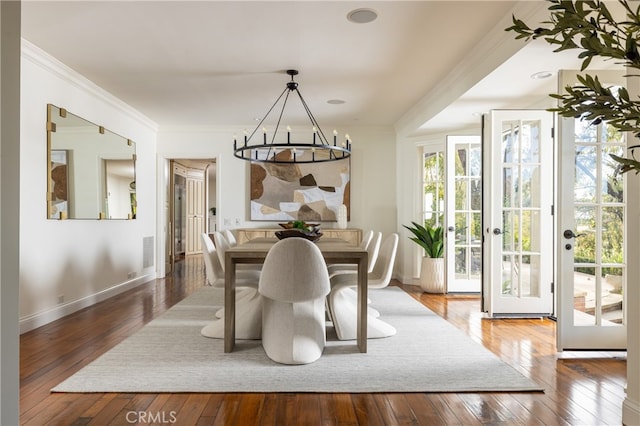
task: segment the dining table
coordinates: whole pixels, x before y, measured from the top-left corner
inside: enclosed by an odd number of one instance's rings
[[[357,323],[356,344],[361,353],[367,353],[367,314],[368,292],[368,254],[367,250],[344,240],[336,238],[321,238],[314,242],[321,251],[327,265],[334,264],[357,264],[357,318],[353,318]],[[236,290],[236,266],[240,264],[263,264],[270,249],[278,240],[275,236],[271,238],[256,238],[227,249],[225,253],[224,334],[224,352],[228,353],[234,351],[235,341],[236,300],[235,296]]]

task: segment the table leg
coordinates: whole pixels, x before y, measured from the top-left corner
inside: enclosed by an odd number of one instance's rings
[[[364,256],[358,263],[358,293],[357,312],[358,316],[357,331],[357,343],[360,353],[367,353],[367,327],[368,293],[368,256]]]
[[[225,257],[225,293],[224,297],[225,303],[224,344],[224,352],[228,353],[233,351],[235,343],[235,330],[236,332],[235,321],[236,317],[235,310],[236,297],[235,296],[236,290],[235,285],[236,265],[228,252]]]

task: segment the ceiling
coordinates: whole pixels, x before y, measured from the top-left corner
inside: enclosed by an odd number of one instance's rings
[[[406,122],[418,132],[440,132],[478,122],[477,114],[493,108],[523,107],[539,104],[555,86],[554,79],[531,80],[532,72],[578,66],[573,56],[552,54],[546,45],[527,46],[509,61],[489,52],[499,51],[486,41],[490,34],[496,47],[508,40],[510,55],[524,45],[504,31],[514,8],[529,2],[495,1],[377,1],[361,2],[339,1],[193,1],[146,1],[130,2],[73,1],[23,1],[22,28],[23,37],[155,121],[160,127],[246,125],[263,116],[290,79],[283,70],[297,68],[299,88],[318,122],[338,126],[397,126],[408,114],[415,118]],[[379,17],[371,23],[353,23],[346,16],[356,8],[372,8]],[[482,66],[468,66],[467,74],[451,73],[483,50]],[[295,106],[286,124],[298,124],[306,116]],[[424,102],[439,108],[428,114],[411,113]]]

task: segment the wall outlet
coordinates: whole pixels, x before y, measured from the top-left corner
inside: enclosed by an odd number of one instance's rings
[[[64,303],[64,295],[62,294],[60,295],[58,295],[58,304]]]
[[[137,272],[133,271],[134,272],[129,272],[128,275],[128,279],[132,279],[136,277],[137,276]]]

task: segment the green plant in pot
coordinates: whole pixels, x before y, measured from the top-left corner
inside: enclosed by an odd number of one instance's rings
[[[442,226],[421,225],[415,222],[411,222],[413,226],[402,225],[414,235],[410,239],[420,246],[424,251],[424,256],[422,260],[420,276],[420,286],[423,291],[431,293],[445,293],[444,260],[444,231]]]

